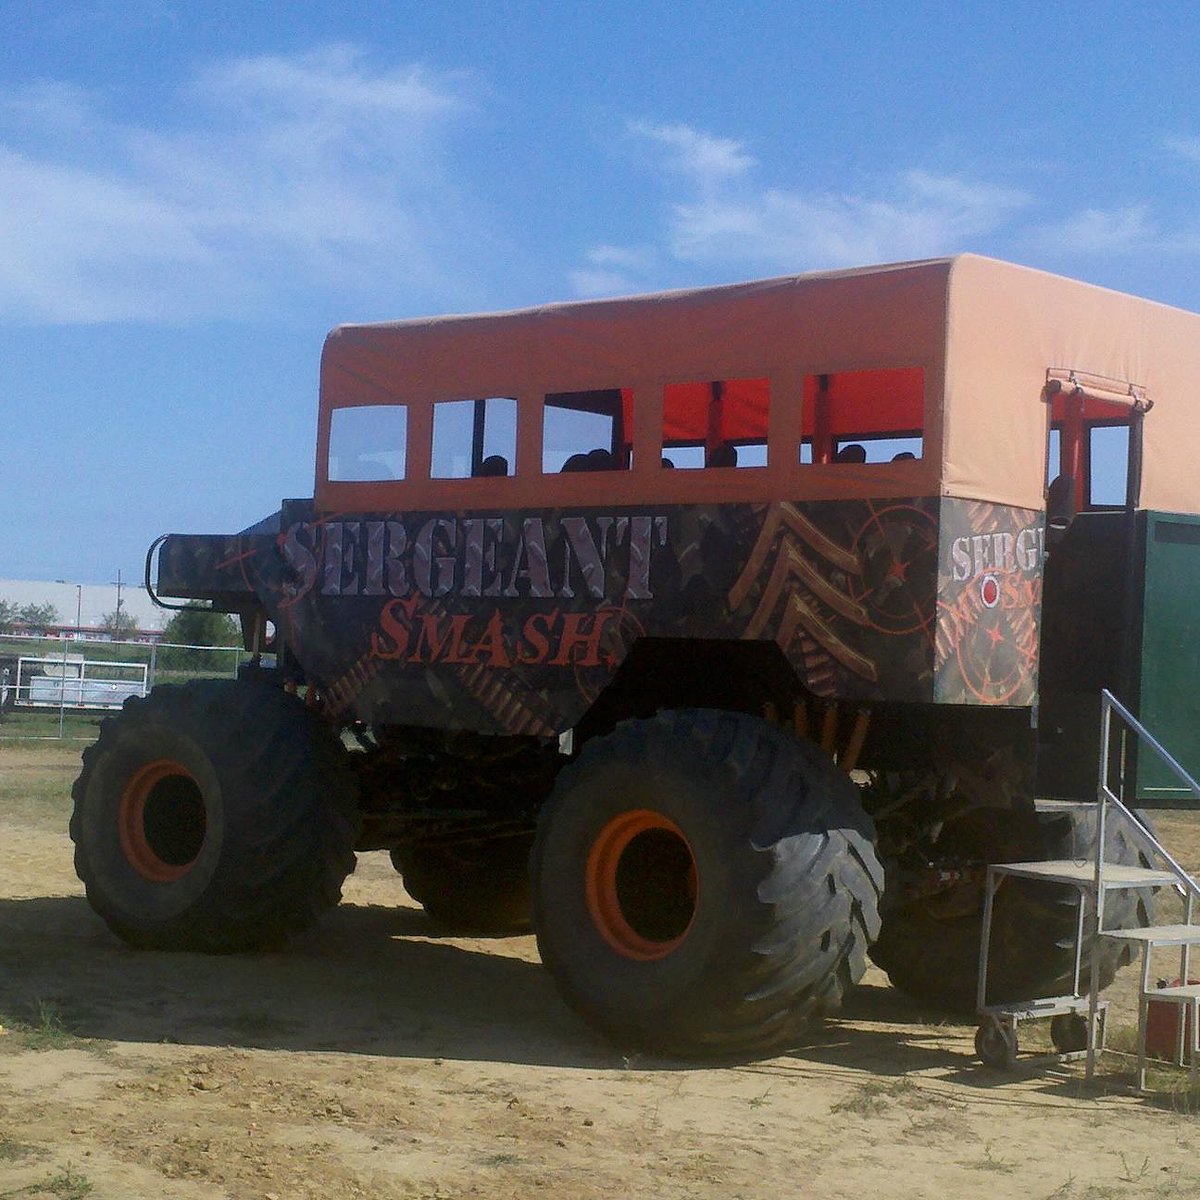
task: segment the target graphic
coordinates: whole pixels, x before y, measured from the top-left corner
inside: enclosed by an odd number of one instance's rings
[[[893,505],[872,511],[855,536],[855,550],[862,565],[861,574],[849,580],[851,594],[867,611],[870,627],[882,633],[898,636],[930,631],[934,619],[938,558],[938,532],[936,520],[930,513],[911,505]]]

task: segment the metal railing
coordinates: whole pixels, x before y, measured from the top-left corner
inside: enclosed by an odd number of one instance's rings
[[[1137,815],[1110,786],[1110,771],[1112,759],[1112,720],[1115,713],[1124,723],[1120,759],[1120,775],[1123,783],[1128,760],[1126,749],[1126,732],[1131,730],[1161,760],[1185,788],[1200,801],[1200,785],[1132,713],[1104,688],[1101,692],[1101,729],[1097,794],[1098,808],[1094,887],[1088,1051],[1086,1072],[1089,1079],[1094,1071],[1096,1025],[1100,977],[1099,939],[1104,935],[1104,885],[1105,851],[1109,807],[1113,806],[1135,834],[1144,852],[1161,860],[1176,878],[1176,887],[1185,898],[1185,925],[1194,924],[1195,901],[1200,898],[1200,885],[1168,851]],[[1181,951],[1181,978],[1186,981],[1189,973],[1189,946],[1185,944]]]
[[[129,696],[145,696],[149,689],[149,668],[147,663],[113,660],[89,660],[80,654],[65,657],[18,657],[13,705],[17,709],[28,708],[119,709]]]
[[[16,739],[60,739],[72,736],[94,737],[94,729],[72,731],[67,721],[118,709],[129,695],[145,695],[159,682],[179,682],[202,677],[233,678],[252,655],[240,646],[206,646],[83,638],[58,638],[0,634],[0,741]]]

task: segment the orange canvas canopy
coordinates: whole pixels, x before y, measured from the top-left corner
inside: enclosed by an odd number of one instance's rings
[[[459,506],[473,485],[495,488],[483,480],[428,480],[430,408],[437,401],[513,396],[522,412],[515,477],[508,481],[513,504],[540,496],[541,434],[534,417],[547,395],[608,389],[619,393],[633,469],[605,478],[605,494],[615,503],[639,503],[664,486],[655,474],[663,441],[770,438],[770,464],[721,483],[674,479],[669,486],[735,499],[828,497],[948,495],[1041,509],[1045,498],[1047,433],[1054,410],[1046,381],[1078,373],[1142,395],[1154,404],[1145,419],[1141,506],[1171,511],[1200,512],[1200,482],[1192,457],[1200,442],[1200,316],[1008,263],[967,256],[613,300],[558,304],[515,312],[339,327],[329,334],[322,357],[317,496],[325,509],[362,503],[365,485],[329,482],[324,472],[332,410],[345,406],[408,404],[408,480],[371,486],[373,502],[412,507]],[[846,466],[801,461],[795,446],[813,437],[823,394],[833,437],[860,433],[920,435],[919,461]],[[1102,399],[1086,401],[1092,415],[1120,411]]]

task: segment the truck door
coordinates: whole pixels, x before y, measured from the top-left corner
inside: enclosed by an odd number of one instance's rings
[[[1136,703],[1140,646],[1139,616],[1144,555],[1137,511],[1141,477],[1142,421],[1148,405],[1138,388],[1112,381],[1082,381],[1074,372],[1048,379],[1047,516],[1039,671],[1038,795],[1053,797],[1095,798],[1100,689],[1107,688],[1127,703]]]

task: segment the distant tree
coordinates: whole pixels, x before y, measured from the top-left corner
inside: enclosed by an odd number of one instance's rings
[[[207,674],[228,674],[231,666],[231,653],[224,649],[197,649],[196,647],[230,647],[240,645],[241,638],[239,625],[227,614],[214,611],[202,602],[192,602],[187,607],[176,611],[164,630],[162,640],[164,644],[158,656],[158,664],[163,670]]]
[[[164,643],[191,646],[232,646],[240,643],[241,637],[239,626],[230,615],[212,610],[204,603],[194,602],[177,611],[165,627],[162,639]]]
[[[128,610],[117,609],[102,615],[101,620],[101,627],[111,635],[114,640],[123,640],[129,635],[137,631],[137,619]]]
[[[28,604],[21,606],[17,612],[17,619],[36,633],[44,633],[47,628],[57,623],[60,618],[57,609],[51,602],[40,604]]]
[[[19,611],[16,605],[4,599],[0,599],[0,634],[10,633],[19,615]]]

